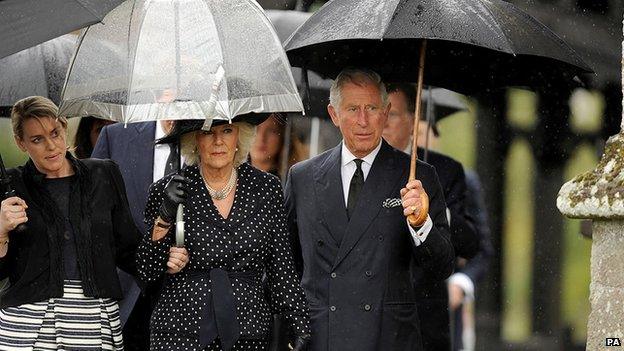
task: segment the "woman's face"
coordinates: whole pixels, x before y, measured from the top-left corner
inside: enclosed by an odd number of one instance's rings
[[[208,131],[199,131],[196,136],[201,163],[208,168],[221,169],[228,167],[232,167],[237,146],[239,130],[238,126],[234,124],[223,124],[225,125],[214,126]]]
[[[259,163],[274,162],[277,160],[282,147],[282,137],[283,129],[278,120],[273,117],[270,117],[256,128],[256,137],[250,152],[252,161],[252,163]]]
[[[41,118],[28,118],[23,123],[23,133],[22,138],[15,136],[16,143],[20,149],[28,154],[39,171],[47,175],[52,175],[61,171],[68,165],[65,155],[67,151],[66,136],[66,130],[59,121],[50,117],[45,117]]]

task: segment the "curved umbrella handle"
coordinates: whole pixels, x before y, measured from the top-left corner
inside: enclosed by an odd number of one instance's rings
[[[183,204],[179,204],[177,209],[175,235],[176,247],[180,248],[184,247],[185,236],[184,231],[184,223],[183,216],[184,206]]]
[[[184,205],[179,203],[176,213],[175,236],[175,246],[179,248],[184,248],[185,239],[184,224],[185,224],[183,215],[184,211]],[[182,176],[185,176],[185,169],[181,169]]]

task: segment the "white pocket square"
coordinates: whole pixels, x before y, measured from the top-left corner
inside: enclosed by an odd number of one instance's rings
[[[388,198],[383,201],[382,206],[385,208],[389,208],[398,207],[402,205],[402,202],[400,198]]]

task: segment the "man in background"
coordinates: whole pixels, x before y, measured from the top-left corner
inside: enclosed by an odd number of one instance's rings
[[[422,325],[437,326],[433,328],[423,329],[423,344],[425,350],[450,350],[452,344],[450,331],[449,308],[453,311],[458,310],[465,297],[469,299],[474,296],[474,284],[477,276],[482,276],[487,268],[486,254],[491,252],[491,244],[489,240],[489,231],[483,232],[483,226],[476,227],[474,209],[467,207],[478,194],[467,188],[466,177],[462,165],[449,157],[430,150],[425,151],[427,141],[433,141],[438,133],[436,126],[420,125],[418,157],[436,168],[445,197],[452,242],[457,258],[456,272],[449,278],[448,282],[440,281],[423,284],[418,283],[422,275],[417,269],[415,276],[418,285],[422,287],[418,310]],[[411,150],[416,94],[414,86],[407,84],[392,84],[387,86],[391,107],[383,136],[392,146],[409,154]],[[463,272],[459,264],[475,279]],[[419,123],[426,124],[425,120]]]

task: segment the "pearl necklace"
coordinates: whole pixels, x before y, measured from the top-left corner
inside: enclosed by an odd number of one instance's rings
[[[211,197],[216,200],[222,200],[226,198],[230,193],[233,189],[236,184],[237,177],[237,173],[236,168],[232,170],[230,178],[228,182],[224,188],[220,190],[216,190],[210,187],[203,174],[200,166],[200,174],[202,177],[203,182]]]

